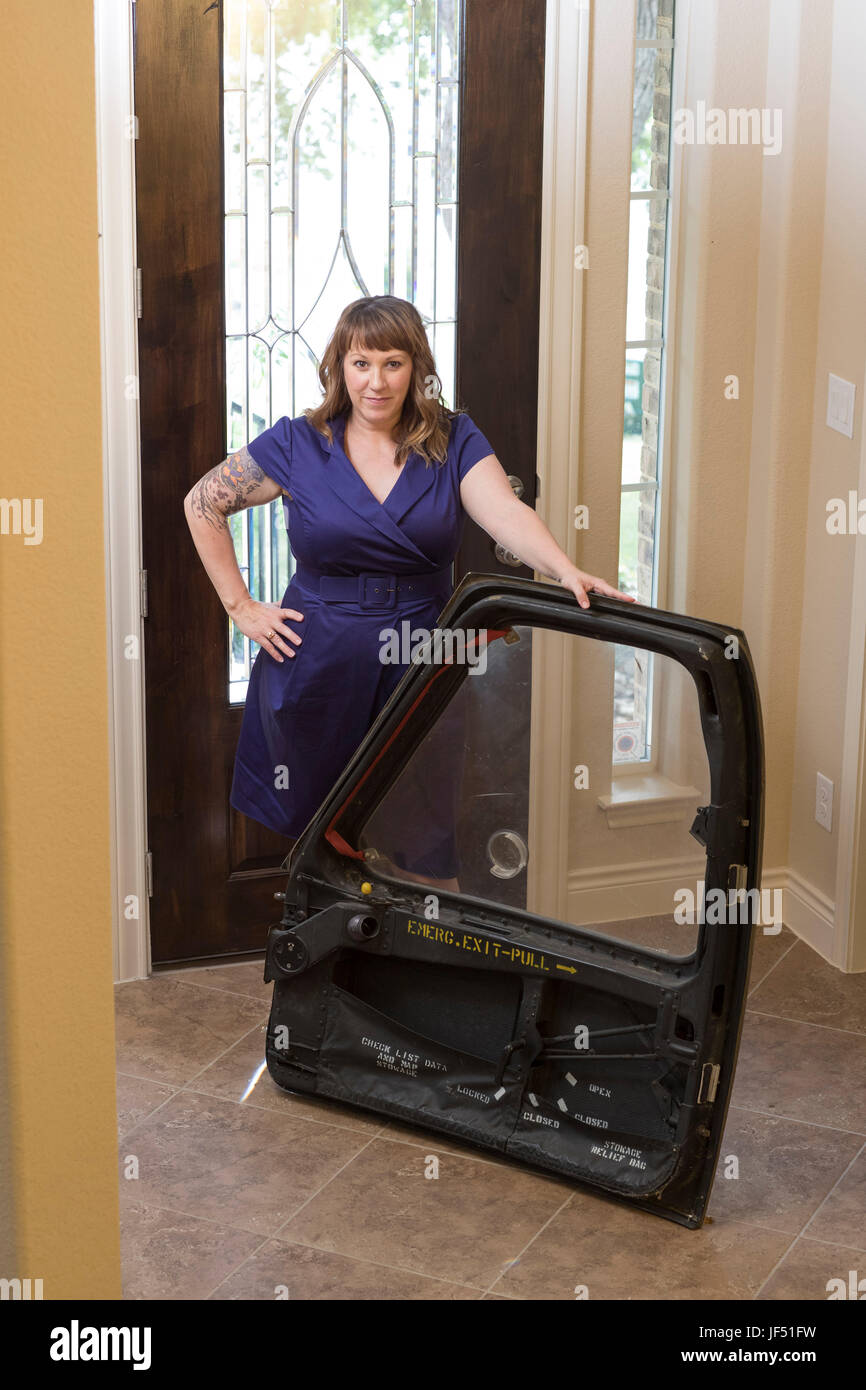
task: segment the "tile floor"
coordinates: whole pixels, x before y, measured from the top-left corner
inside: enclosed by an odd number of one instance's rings
[[[263,984],[261,963],[183,970],[117,986],[118,1087],[124,1288],[126,1299],[272,1299],[281,1285],[292,1299],[574,1299],[576,1285],[586,1285],[591,1299],[825,1299],[828,1278],[866,1275],[866,975],[844,976],[785,929],[776,937],[759,937],[754,952],[748,1011],[720,1166],[705,1227],[693,1232],[462,1145],[324,1100],[295,1098],[280,1090],[261,1069],[271,987]],[[424,1178],[425,1156],[439,1155],[439,1180]],[[723,1177],[726,1154],[739,1159],[739,1178]]]

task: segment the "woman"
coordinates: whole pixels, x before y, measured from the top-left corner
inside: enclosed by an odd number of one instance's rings
[[[589,589],[627,600],[632,597],[574,567],[535,512],[516,497],[490,444],[466,413],[447,410],[422,320],[412,303],[387,295],[358,299],[343,311],[320,363],[323,403],[295,418],[284,417],[198,481],[183,502],[194,543],[214,587],[237,628],[261,647],[251,671],[230,799],[236,809],[292,839],[299,835],[407,669],[381,660],[384,630],[403,631],[402,622],[432,630],[451,592],[450,567],[459,546],[466,514],[532,568],[559,581],[587,608]],[[255,601],[243,585],[227,519],[244,508],[268,503],[282,495],[295,572],[280,605]]]

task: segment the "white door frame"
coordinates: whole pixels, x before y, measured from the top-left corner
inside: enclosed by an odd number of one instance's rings
[[[103,468],[105,535],[108,686],[115,980],[146,978],[150,972],[143,627],[141,605],[140,433],[138,395],[137,272],[135,196],[135,138],[132,26],[133,1],[94,0],[99,262],[102,345]],[[583,242],[588,97],[589,5],[571,0],[547,0],[538,439],[541,514],[560,532],[555,518],[570,518],[580,490],[577,461],[580,397],[580,346],[582,339],[582,276],[574,274],[574,247]],[[533,899],[536,911],[567,917],[568,808],[570,796],[567,724],[553,725],[546,713],[554,695],[558,710],[569,710],[569,670],[546,670],[533,676],[533,786],[546,792],[531,806]],[[559,534],[562,547],[574,550],[574,536]],[[574,464],[566,469],[554,462],[565,458]],[[571,284],[571,296],[562,294],[562,284]]]
[[[838,810],[839,844],[836,871],[834,915],[834,964],[844,971],[866,971],[866,927],[862,923],[864,904],[859,894],[858,850],[866,796],[866,660],[866,549],[861,542],[855,545],[846,681],[846,694]],[[865,424],[861,431],[858,485],[858,497],[866,497],[866,428]],[[864,378],[864,401],[866,397],[866,382]]]
[[[150,973],[146,797],[144,663],[141,594],[140,434],[139,430],[135,184],[135,126],[133,88],[132,1],[94,0],[98,228],[102,375],[104,537],[106,569],[107,661],[112,844],[111,850],[114,958],[115,980],[141,979]]]
[[[94,0],[99,262],[102,342],[103,466],[105,534],[108,686],[115,980],[145,978],[150,972],[143,627],[140,583],[142,567],[138,377],[134,87],[131,1]],[[588,73],[589,7],[574,0],[548,0],[547,12],[541,320],[538,439],[542,513],[549,520],[571,516],[578,493],[577,450],[581,362],[570,355],[581,343],[582,278],[573,273],[574,246],[583,240]],[[545,750],[534,786],[558,789],[532,807],[534,889],[557,884],[565,894],[570,779],[565,725],[555,740],[550,722],[542,744],[543,705],[555,690],[558,708],[568,710],[567,671],[546,671],[533,698],[533,746]],[[544,908],[553,916],[566,916],[568,903],[556,900]],[[572,468],[553,467],[553,460],[575,459]],[[567,303],[560,290],[563,282],[574,287]],[[573,536],[560,535],[562,544],[573,547]]]
[[[583,297],[583,272],[575,270],[576,247],[584,245],[590,12],[588,4],[567,0],[548,0],[546,18],[540,292],[537,469],[540,487],[537,510],[565,552],[574,556],[576,540],[570,521],[579,498],[579,442]],[[571,709],[572,665],[562,643],[547,641],[539,633],[533,644],[531,699],[529,842],[526,902],[533,912],[568,921],[568,867],[571,790]]]

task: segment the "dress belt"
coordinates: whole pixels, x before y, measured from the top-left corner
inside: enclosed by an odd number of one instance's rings
[[[363,608],[393,608],[399,601],[406,602],[438,595],[444,590],[450,592],[452,585],[450,565],[436,571],[411,574],[378,574],[367,572],[356,575],[330,575],[298,561],[294,577],[302,587],[318,594],[321,599],[332,602],[356,602]]]

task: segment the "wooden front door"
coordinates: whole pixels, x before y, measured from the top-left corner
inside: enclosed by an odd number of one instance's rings
[[[289,842],[230,808],[228,799],[250,653],[230,626],[189,537],[181,501],[196,479],[283,414],[295,415],[318,399],[315,359],[344,304],[364,294],[391,293],[412,299],[426,317],[447,397],[464,404],[534,503],[545,0],[327,0],[214,0],[137,0],[135,43],[136,171],[143,553],[147,598],[145,631],[148,847],[152,857],[151,938],[153,965],[262,953]],[[277,514],[232,519],[247,579],[256,597],[278,599],[292,565]],[[470,570],[525,573],[497,560],[490,537],[469,522],[454,578]],[[371,207],[380,221],[382,255],[360,265],[357,228]],[[451,304],[435,273],[449,235],[455,244]],[[404,71],[410,54],[415,90],[402,91],[392,73]],[[313,292],[327,256],[327,286]],[[351,166],[352,158],[369,159],[368,173]]]

